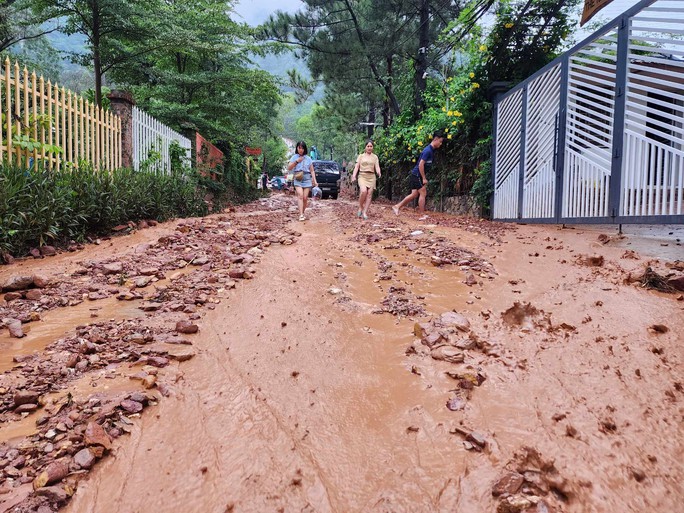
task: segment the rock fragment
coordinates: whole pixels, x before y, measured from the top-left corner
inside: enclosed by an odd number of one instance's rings
[[[49,464],[33,481],[33,486],[34,490],[53,484],[62,480],[68,475],[69,471],[68,463],[64,460],[56,460]]]

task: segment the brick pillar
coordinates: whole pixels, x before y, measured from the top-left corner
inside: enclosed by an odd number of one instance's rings
[[[122,153],[121,157],[122,167],[127,168],[133,168],[133,107],[135,103],[131,94],[126,91],[113,90],[108,96],[111,106],[111,111],[120,117],[121,121],[122,131],[121,137],[122,143]]]

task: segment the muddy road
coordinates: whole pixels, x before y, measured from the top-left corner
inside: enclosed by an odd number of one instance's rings
[[[674,239],[663,252],[612,234],[556,227],[508,226],[435,214],[422,220],[409,211],[396,218],[387,206],[376,205],[368,222],[355,219],[352,202],[316,202],[307,222],[294,221],[293,198],[279,194],[220,215],[165,223],[47,259],[20,261],[0,269],[0,284],[18,285],[5,289],[0,334],[0,511],[94,513],[163,511],[172,512],[677,512],[684,501],[684,374],[684,299],[681,292],[648,291],[637,280],[648,267],[675,284],[684,273],[684,252]]]

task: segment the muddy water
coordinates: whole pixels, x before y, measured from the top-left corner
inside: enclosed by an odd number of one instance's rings
[[[14,366],[13,357],[26,355],[41,351],[48,345],[66,334],[76,326],[89,324],[97,317],[104,320],[133,318],[144,315],[137,307],[138,302],[126,302],[118,301],[114,297],[94,302],[85,301],[75,306],[59,309],[42,314],[41,320],[24,325],[26,336],[20,339],[11,338],[6,329],[0,335],[0,372],[10,369]]]
[[[678,511],[684,495],[682,412],[674,383],[681,379],[684,356],[679,337],[684,330],[681,302],[624,285],[624,273],[644,262],[621,260],[622,248],[598,245],[593,237],[551,227],[519,227],[499,244],[472,232],[422,225],[411,219],[398,221],[402,230],[428,229],[476,252],[495,265],[499,277],[468,288],[457,266],[434,268],[425,257],[405,251],[348,242],[355,229],[343,235],[334,212],[324,206],[301,228],[304,233],[296,245],[270,247],[253,280],[242,281],[214,311],[205,311],[200,333],[192,338],[199,355],[181,366],[174,395],[143,415],[130,438],[120,440],[114,458],[103,461],[81,486],[66,512],[165,511],[319,511],[323,512],[410,511],[496,511],[490,488],[522,447],[531,446],[554,463],[567,483],[560,511],[575,513],[627,511]],[[467,361],[488,376],[462,412],[450,412],[444,407],[456,384],[443,373],[452,366],[429,358],[407,357],[404,352],[413,339],[413,321],[375,313],[390,285],[405,286],[422,299],[428,315],[454,309],[468,316],[478,336],[499,348],[497,358],[473,351]],[[516,301],[531,303],[541,313],[529,321],[530,329],[505,324],[500,315]],[[489,449],[482,453],[465,452],[460,437],[449,433],[455,426],[476,429],[486,435]],[[590,268],[577,264],[580,255],[598,253],[607,259],[604,268]],[[379,259],[393,262],[393,280],[376,282]],[[662,336],[648,333],[649,324],[666,323],[671,330]],[[575,329],[556,328],[563,322]]]
[[[207,327],[196,340],[203,352],[183,367],[184,378],[176,399],[161,403],[157,420],[145,416],[141,428],[89,482],[81,486],[68,511],[144,511],[153,507],[170,511],[226,511],[233,504],[236,511],[388,511],[449,511],[469,494],[458,488],[457,477],[466,471],[465,452],[448,429],[453,419],[444,407],[445,393],[428,388],[404,367],[403,353],[412,336],[412,322],[372,313],[383,293],[373,281],[376,265],[359,254],[331,247],[322,258],[318,240],[331,237],[329,224],[312,221],[298,244],[268,253],[262,267],[270,271],[242,284],[231,305],[206,315],[202,325]],[[325,289],[337,282],[338,261],[350,277],[344,288],[359,308],[349,312]],[[354,262],[362,262],[358,272],[350,272]],[[478,499],[485,489],[468,492]],[[125,480],[110,478],[121,473],[127,476]],[[150,469],[154,469],[154,480],[149,480]]]

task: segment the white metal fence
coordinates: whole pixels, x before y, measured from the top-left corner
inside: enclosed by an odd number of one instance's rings
[[[168,173],[171,169],[171,158],[170,149],[171,145],[174,141],[185,150],[185,158],[190,158],[191,141],[177,132],[168,127],[138,108],[133,106],[133,166],[136,171],[142,168]]]
[[[494,185],[493,218],[503,220],[522,219],[539,222],[684,222],[684,37],[684,2],[680,0],[644,0],[506,94],[495,105]]]

